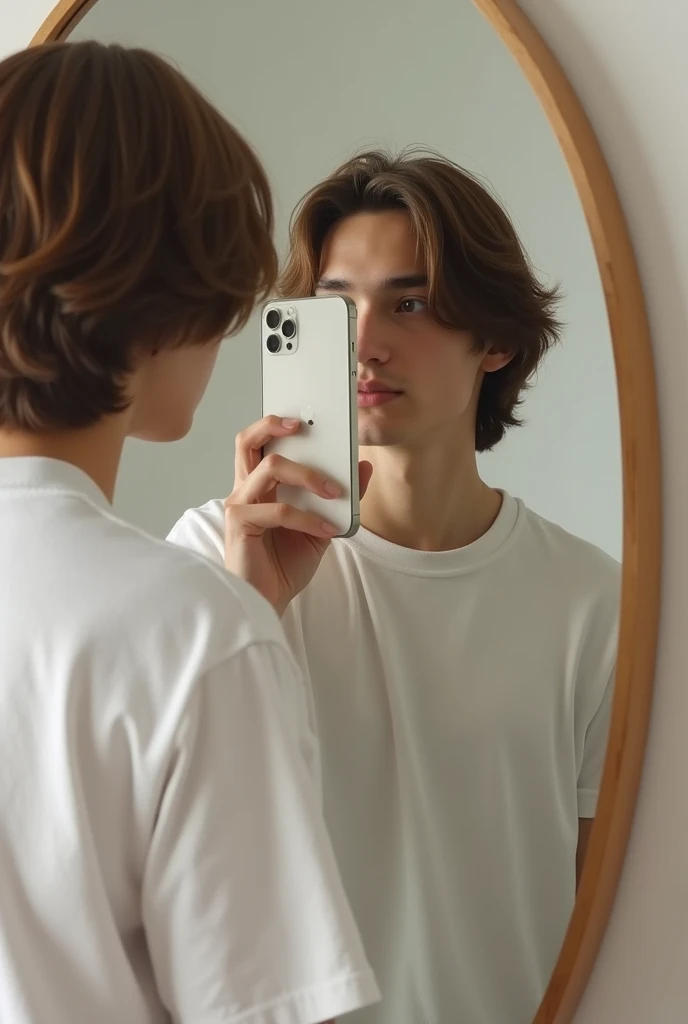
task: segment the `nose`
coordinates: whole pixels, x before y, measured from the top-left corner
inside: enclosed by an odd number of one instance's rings
[[[383,364],[387,362],[390,356],[389,344],[385,339],[385,334],[379,319],[375,314],[374,310],[358,305],[357,338],[358,362],[362,364],[378,363]]]

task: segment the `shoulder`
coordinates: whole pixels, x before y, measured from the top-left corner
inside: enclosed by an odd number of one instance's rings
[[[620,612],[621,586],[621,567],[619,562],[595,545],[524,508],[523,537],[524,573],[532,582],[531,594],[538,591],[537,607],[542,611],[546,604],[548,620],[553,624],[560,623],[570,650],[576,652],[577,674],[579,684],[589,678],[598,699],[611,678],[616,661]]]
[[[569,532],[560,526],[545,519],[523,505],[520,512],[523,520],[521,534],[524,550],[532,562],[532,569],[544,572],[551,578],[567,584],[569,590],[581,588],[587,591],[593,591],[615,603],[619,600],[621,576],[621,566],[618,561],[594,544]]]
[[[217,559],[206,556],[191,544],[183,546],[156,538],[108,513],[104,513],[109,535],[118,543],[109,546],[116,555],[116,564],[110,566],[109,578],[115,589],[122,592],[129,627],[136,633],[143,627],[151,639],[154,635],[176,637],[175,646],[179,646],[182,637],[206,647],[209,661],[218,661],[231,656],[247,646],[259,642],[284,644],[284,635],[276,613],[265,599],[250,585],[226,571]]]
[[[597,546],[573,534],[522,506],[523,520],[519,547],[523,553],[523,573],[532,585],[524,584],[524,593],[529,594],[534,607],[547,627],[544,634],[567,649],[566,661],[574,668],[575,698],[579,720],[587,725],[606,700],[606,707],[611,699],[618,646],[621,594],[621,564]]]
[[[172,528],[167,537],[168,542],[189,550],[199,552],[215,562],[224,563],[224,502],[220,499],[214,499],[199,507],[187,510]]]

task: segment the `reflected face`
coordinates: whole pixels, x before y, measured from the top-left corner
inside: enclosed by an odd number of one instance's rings
[[[429,283],[409,214],[401,210],[356,214],[339,222],[332,230],[323,249],[321,269],[316,294],[340,293],[354,300],[358,314],[359,442],[363,445],[391,445],[410,446],[429,441],[437,444],[445,435],[454,445],[459,437],[474,446],[476,408],[483,374],[504,364],[506,357],[474,351],[470,333],[441,327],[428,310]]]
[[[220,345],[218,341],[209,343],[160,350],[153,355],[146,356],[136,375],[131,415],[130,436],[149,441],[170,442],[184,438],[191,428],[195,412],[204,394],[217,359]]]

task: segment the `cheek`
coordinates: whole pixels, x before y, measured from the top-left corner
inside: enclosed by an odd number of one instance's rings
[[[179,351],[180,359],[171,370],[169,385],[169,394],[176,396],[176,404],[180,410],[186,410],[191,419],[196,408],[202,399],[205,392],[214,368],[219,350],[219,345],[214,344]]]
[[[449,407],[455,412],[463,413],[477,396],[482,378],[480,367],[481,354],[472,352],[468,342],[453,337],[448,339],[443,338],[437,342],[424,345],[414,360],[416,372],[414,376],[417,382],[423,381],[425,395],[428,401],[445,410]]]
[[[178,440],[185,436],[191,427],[196,409],[204,393],[217,358],[218,345],[209,345],[185,349],[162,351],[152,362],[144,384],[140,391],[135,404],[134,428],[137,436],[149,439],[164,441]]]
[[[219,352],[219,343],[200,347],[199,346],[198,357],[194,365],[193,369],[189,368],[190,377],[192,375],[196,387],[197,395],[196,401],[199,402],[203,396],[213,372]]]

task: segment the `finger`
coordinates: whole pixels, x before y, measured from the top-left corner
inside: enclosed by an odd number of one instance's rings
[[[373,473],[373,468],[372,464],[366,461],[359,463],[359,498],[362,499],[365,495]]]
[[[252,505],[226,505],[225,511],[226,531],[229,538],[239,536],[259,537],[270,529],[282,528],[305,534],[320,539],[330,539],[339,532],[336,526],[320,518],[317,514],[298,509],[285,503],[264,503]]]
[[[259,464],[232,493],[227,501],[230,504],[246,504],[262,502],[269,498],[278,484],[300,487],[325,499],[331,499],[340,496],[342,492],[341,487],[321,473],[276,454],[269,454]]]
[[[235,442],[235,485],[242,482],[256,467],[260,463],[262,456],[262,448],[271,438],[288,436],[297,432],[300,427],[300,421],[296,419],[280,418],[276,416],[266,416],[237,434]]]

